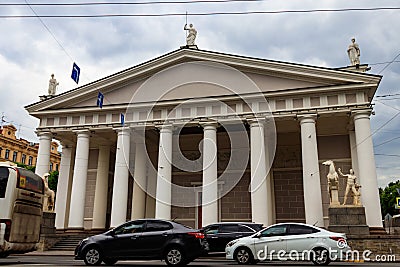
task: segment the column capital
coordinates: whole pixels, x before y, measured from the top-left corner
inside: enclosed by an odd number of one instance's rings
[[[300,122],[300,124],[307,123],[315,123],[318,117],[318,114],[312,113],[310,114],[299,114],[298,113],[297,118]]]
[[[370,119],[370,115],[372,114],[372,109],[362,109],[360,110],[355,110],[351,111],[351,117],[354,119],[352,120],[363,119]]]
[[[52,138],[53,136],[53,135],[50,131],[46,131],[38,130],[34,132],[36,133],[36,134],[39,138],[42,137],[48,137]]]
[[[267,119],[264,117],[254,117],[252,118],[248,118],[246,119],[250,126],[251,127],[261,127],[265,124]]]
[[[205,131],[206,130],[216,130],[216,129],[218,126],[218,122],[214,120],[201,120],[203,121],[199,121],[199,125],[203,127]]]
[[[126,133],[131,131],[130,127],[116,127],[112,129],[119,134],[122,133]]]
[[[166,122],[164,123],[155,124],[155,127],[160,130],[161,133],[166,132],[170,132],[172,133],[173,128],[173,124],[171,123]]]

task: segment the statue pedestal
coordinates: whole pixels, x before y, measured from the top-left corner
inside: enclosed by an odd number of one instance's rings
[[[329,219],[329,223],[328,230],[334,232],[345,233],[348,235],[370,235],[369,228],[366,224],[365,208],[361,206],[354,206],[346,205],[344,206],[329,207],[328,211]]]
[[[332,189],[330,192],[332,200],[330,204],[330,207],[335,207],[340,206],[338,191],[337,189]]]

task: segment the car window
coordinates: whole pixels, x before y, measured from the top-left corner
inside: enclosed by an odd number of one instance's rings
[[[273,226],[268,228],[261,232],[261,236],[263,237],[272,236],[282,236],[286,234],[287,225],[276,225],[278,226]]]
[[[234,224],[230,225],[230,224],[228,225],[220,225],[220,227],[219,232],[222,233],[227,233],[238,232],[238,225],[232,225]]]
[[[252,229],[248,227],[243,225],[239,225],[238,230],[238,232],[245,233],[253,233],[256,232]]]
[[[164,231],[172,229],[172,225],[170,223],[161,221],[148,221],[146,227],[145,231],[148,232],[160,231]]]
[[[206,228],[205,230],[205,234],[217,234],[219,231],[219,226],[217,225],[213,225],[211,226]]]
[[[145,223],[145,221],[134,221],[127,223],[115,229],[114,233],[117,235],[123,234],[138,233],[143,232]]]
[[[1,167],[0,170],[0,198],[4,198],[5,196],[7,186],[9,175],[9,169],[5,167]]]
[[[318,232],[320,231],[316,229],[308,226],[302,225],[291,224],[289,228],[289,234],[294,235],[305,234],[309,234]]]

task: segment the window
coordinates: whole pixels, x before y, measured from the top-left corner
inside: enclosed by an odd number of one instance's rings
[[[275,226],[268,228],[261,232],[261,236],[263,237],[272,236],[283,236],[287,233],[286,232],[287,225],[278,225],[276,226]]]
[[[9,156],[10,153],[10,150],[8,149],[6,149],[5,154],[5,159],[9,159],[10,154]]]
[[[238,231],[242,233],[253,233],[256,231],[248,227],[243,225],[239,225],[239,229]]]
[[[1,147],[0,147],[0,158],[2,153],[3,148]]]
[[[56,171],[59,171],[59,166],[60,165],[56,164]]]
[[[53,163],[50,163],[49,169],[50,173],[53,169]]]
[[[28,165],[31,166],[33,165],[33,157],[31,156],[29,156]]]
[[[26,160],[26,155],[24,154],[22,154],[21,163],[25,164]]]
[[[146,227],[146,232],[162,231],[166,231],[167,230],[172,229],[172,225],[170,223],[159,221],[148,221]]]
[[[291,224],[289,228],[289,234],[294,235],[305,234],[309,234],[319,232],[319,230],[307,226],[301,225]]]
[[[17,158],[18,152],[16,151],[13,152],[13,157],[12,161],[15,162],[17,161]]]
[[[117,235],[124,234],[129,234],[143,232],[145,221],[133,221],[128,223],[127,223],[115,229],[114,233]]]
[[[226,224],[228,225],[220,225],[220,233],[229,233],[238,232],[238,225],[230,224]]]
[[[8,181],[9,173],[9,169],[5,167],[0,167],[0,198],[4,198],[5,196]]]
[[[213,225],[209,227],[205,230],[205,234],[217,234],[219,229],[219,226],[217,225]]]

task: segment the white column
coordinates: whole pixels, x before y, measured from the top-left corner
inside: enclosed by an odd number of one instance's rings
[[[73,147],[62,144],[61,160],[60,164],[60,168],[57,187],[57,192],[55,206],[55,214],[56,212],[55,221],[55,225],[56,229],[65,229],[66,225],[67,206],[68,192],[69,185],[70,181],[71,170],[72,148]]]
[[[98,158],[97,171],[95,191],[94,201],[93,214],[92,229],[105,229],[106,225],[106,221],[107,201],[109,171],[110,151],[110,145],[99,145],[99,154]]]
[[[373,146],[370,125],[370,110],[364,111],[356,111],[353,116],[354,120],[358,163],[359,174],[357,175],[362,186],[361,189],[362,200],[364,200],[362,203],[365,207],[367,225],[371,227],[383,227],[382,223],[380,201],[377,181],[377,177],[374,156]]]
[[[41,177],[43,177],[44,174],[49,172],[50,160],[50,151],[52,138],[52,134],[49,132],[40,132],[37,134],[39,138],[39,142],[38,155],[36,164],[35,173]]]
[[[203,151],[203,165],[202,198],[202,223],[204,227],[209,224],[218,222],[218,202],[217,161],[217,122],[206,122],[201,124],[204,128]]]
[[[134,181],[132,197],[132,211],[131,218],[132,220],[136,219],[145,218],[145,209],[146,195],[145,191],[147,182],[146,180],[147,174],[147,153],[145,145],[144,139],[145,138],[136,133],[135,138],[135,144],[136,142],[135,151],[134,178]]]
[[[116,155],[115,164],[114,176],[113,191],[112,199],[111,220],[110,226],[115,227],[122,223],[126,222],[128,195],[129,163],[130,141],[130,129],[128,128],[117,129],[118,134]]]
[[[349,136],[350,146],[351,156],[352,168],[356,175],[359,175],[358,161],[357,148],[355,133],[354,129],[350,129],[352,130],[349,130]]]
[[[324,226],[323,215],[322,200],[319,168],[317,144],[316,127],[315,125],[316,115],[306,115],[300,117],[302,152],[303,174],[304,203],[305,209],[306,223],[323,227]]]
[[[172,158],[172,125],[168,124],[161,126],[160,133],[158,163],[157,183],[156,188],[156,204],[155,217],[161,219],[171,219],[171,194]]]
[[[68,228],[75,228],[84,229],[84,212],[86,192],[87,173],[88,169],[89,147],[89,131],[85,130],[77,131],[77,140],[75,160],[72,187],[70,206],[69,219]]]
[[[250,184],[251,196],[252,218],[252,222],[261,223],[266,226],[268,226],[271,220],[269,210],[267,210],[269,206],[268,199],[269,195],[267,183],[267,177],[268,173],[266,163],[264,128],[263,122],[258,119],[249,120],[250,126],[250,147],[251,153],[250,157],[251,171],[251,179]]]

